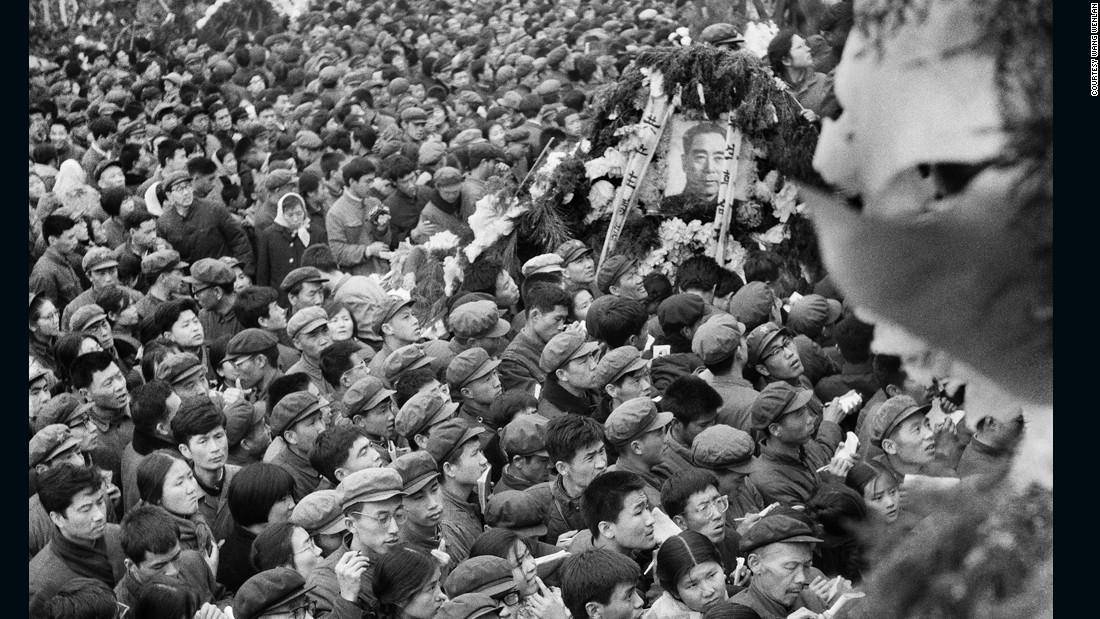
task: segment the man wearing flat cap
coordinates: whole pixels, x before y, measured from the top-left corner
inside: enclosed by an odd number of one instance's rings
[[[185,274],[189,263],[182,261],[178,252],[174,250],[161,250],[150,253],[141,259],[141,268],[143,276],[152,283],[144,297],[137,302],[135,307],[140,319],[144,320],[153,316],[157,308],[166,303],[181,297],[183,288]]]
[[[320,473],[312,466],[309,457],[317,438],[325,429],[323,414],[326,405],[309,391],[300,391],[286,395],[273,409],[271,415],[271,425],[272,437],[282,437],[286,448],[276,452],[270,462],[281,467],[289,473],[295,482],[294,497],[295,501],[299,501],[307,495],[317,489],[322,479]]]
[[[374,316],[375,320],[370,326],[376,340],[382,342],[377,353],[368,365],[371,374],[382,377],[386,359],[397,349],[416,343],[420,337],[420,328],[418,320],[412,309],[413,302],[393,295],[386,295],[379,307],[379,311]]]
[[[604,423],[606,436],[615,448],[618,458],[615,464],[608,467],[607,471],[627,471],[637,474],[645,484],[644,492],[652,505],[658,505],[660,501],[662,480],[653,472],[653,468],[663,461],[664,432],[673,419],[673,414],[669,412],[658,412],[656,404],[648,397],[638,397],[629,400],[614,409]]]
[[[271,332],[256,327],[243,330],[231,338],[226,347],[226,354],[224,360],[233,364],[237,371],[242,388],[250,392],[249,401],[266,413],[266,402],[268,389],[273,381],[284,374],[278,369],[278,338]]]
[[[539,414],[522,414],[517,416],[500,431],[499,445],[507,460],[499,480],[493,485],[493,494],[510,490],[525,490],[535,485],[548,481],[552,465],[546,445],[547,420]]]
[[[113,252],[107,248],[99,247],[92,247],[87,251],[82,259],[82,269],[92,286],[80,294],[62,309],[61,325],[69,325],[72,314],[79,308],[95,303],[96,295],[101,291],[113,286],[119,286],[132,302],[138,302],[143,295],[139,292],[129,287],[120,285],[118,275],[118,261]]]
[[[165,210],[157,222],[157,233],[174,247],[183,259],[188,261],[232,255],[241,261],[243,270],[247,273],[254,272],[254,259],[251,245],[242,227],[232,219],[228,210],[224,207],[194,196],[191,178],[186,172],[177,172],[168,176],[158,185],[157,194]]]
[[[456,235],[464,242],[473,241],[473,232],[461,213],[464,176],[458,169],[448,166],[444,166],[435,171],[432,177],[433,188],[427,195],[427,201],[420,213],[418,223],[409,236],[414,243],[425,243],[431,236],[442,231],[448,231]]]
[[[599,351],[599,343],[586,341],[584,333],[569,329],[554,336],[546,345],[540,358],[540,369],[546,373],[546,379],[539,397],[538,414],[550,419],[566,413],[571,413],[592,417],[598,404],[594,390]]]
[[[692,340],[696,331],[704,319],[707,307],[704,300],[698,295],[691,293],[678,293],[667,298],[660,303],[657,312],[658,322],[664,334],[657,338],[655,345],[669,345],[671,353],[685,353],[692,352]]]
[[[199,320],[202,325],[207,340],[213,341],[225,338],[231,338],[243,329],[232,310],[237,297],[234,291],[235,276],[231,268],[223,261],[212,258],[202,258],[190,266],[190,276],[184,278],[184,282],[190,285],[192,294],[200,306]]]
[[[640,397],[650,397],[652,393],[649,371],[649,362],[643,358],[637,347],[628,345],[615,348],[607,352],[600,360],[596,367],[595,385],[600,394],[600,407],[595,416],[597,421],[604,422],[610,413],[629,400]]]
[[[609,294],[644,303],[648,297],[638,270],[638,262],[625,256],[612,256],[607,258],[599,268],[596,279],[597,287],[602,294]]]
[[[371,445],[381,456],[385,463],[391,462],[397,453],[408,450],[408,443],[397,435],[395,427],[396,404],[393,396],[397,392],[387,387],[380,376],[368,375],[354,382],[342,398],[344,416],[365,433]]]
[[[698,328],[692,340],[692,352],[701,359],[713,376],[710,385],[722,396],[723,404],[718,413],[718,423],[727,425],[749,433],[752,428],[750,409],[759,394],[742,374],[748,355],[748,348],[743,335],[743,325],[727,313],[713,316]]]
[[[576,289],[581,288],[588,289],[595,298],[599,293],[596,283],[596,268],[591,249],[582,241],[575,239],[571,239],[559,245],[555,252],[562,258],[563,275],[568,289]]]
[[[443,520],[441,524],[443,537],[446,541],[446,550],[456,565],[468,558],[470,547],[483,531],[484,521],[480,507],[477,487],[480,476],[488,470],[489,466],[482,449],[480,439],[482,429],[462,419],[449,419],[433,429],[427,443],[426,450],[438,463],[443,492]]]
[[[304,577],[292,568],[278,567],[257,574],[248,579],[238,590],[232,604],[235,619],[276,619],[286,617],[298,617],[302,610],[306,610],[306,616],[310,616],[310,595],[314,588],[307,586]]]
[[[493,431],[497,428],[490,425],[491,419],[489,412],[491,404],[503,394],[497,369],[500,363],[498,359],[492,359],[483,348],[475,347],[467,350],[454,357],[447,368],[446,374],[452,398],[460,400],[461,404],[458,412],[458,416],[483,429]]]
[[[472,144],[466,148],[469,162],[469,168],[462,189],[462,219],[467,220],[476,210],[476,203],[489,192],[488,179],[497,173],[498,164],[502,163],[506,157],[502,149],[487,142]]]
[[[811,391],[794,387],[784,382],[768,384],[751,407],[752,424],[760,445],[760,455],[750,475],[750,479],[768,503],[778,502],[784,505],[803,505],[822,482],[822,475],[829,474],[816,472],[830,462],[841,439],[842,432],[838,424],[843,417],[841,407],[835,401],[826,406],[821,423],[809,404],[813,395]]]
[[[287,370],[287,374],[298,372],[306,373],[322,395],[330,397],[335,389],[325,380],[320,367],[320,355],[332,342],[328,326],[328,315],[322,307],[307,307],[292,316],[287,325],[287,332],[295,347],[303,353],[301,359]]]
[[[732,529],[737,529],[741,518],[751,513],[758,513],[768,505],[758,490],[747,477],[755,465],[756,458],[753,456],[756,446],[750,434],[724,424],[716,424],[697,435],[692,446],[692,462],[696,467],[714,474],[717,479],[719,492],[728,498],[729,507],[726,512],[727,525]]]
[[[373,589],[373,576],[378,560],[400,544],[399,532],[407,517],[403,505],[404,486],[401,475],[391,468],[370,468],[355,472],[343,479],[336,490],[342,495],[341,505],[345,525],[351,533],[350,542],[335,551],[314,568],[307,577],[307,587],[316,587],[309,594],[310,599],[316,602],[318,615],[342,619],[359,618],[366,612],[374,609],[376,602]],[[359,579],[348,577],[358,573]]]
[[[407,547],[431,554],[438,553],[441,547],[445,548],[441,524],[444,518],[443,505],[444,501],[441,488],[439,468],[433,457],[424,450],[401,455],[388,466],[400,474],[402,481],[402,489],[404,496],[403,505],[407,518],[400,528],[400,539]],[[442,569],[441,579],[446,577],[454,563],[449,561]]]
[[[740,542],[740,549],[747,557],[746,564],[753,574],[749,587],[723,604],[732,611],[743,613],[734,616],[757,617],[764,619],[785,618],[802,608],[819,615],[827,609],[827,603],[814,592],[819,585],[826,584],[822,576],[811,583],[810,573],[814,544],[822,542],[806,524],[792,517],[783,515],[769,515],[759,521],[745,533]],[[851,589],[849,584],[844,588],[845,592]]]
[[[429,353],[436,357],[440,363],[444,362],[448,364],[460,353],[475,347],[483,349],[490,357],[499,358],[509,344],[507,336],[511,331],[511,325],[501,317],[495,301],[469,295],[469,300],[464,298],[456,302],[448,317],[447,323],[451,329],[453,337],[445,350],[434,350]]]
[[[932,405],[926,404],[922,405],[908,395],[897,395],[885,401],[867,422],[870,426],[870,441],[875,455],[871,459],[889,471],[899,485],[904,481],[905,475],[914,474],[944,477],[957,477],[954,471],[936,459],[936,437],[927,417]]]

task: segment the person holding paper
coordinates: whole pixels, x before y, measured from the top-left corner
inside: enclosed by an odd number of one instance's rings
[[[909,396],[901,395],[889,399],[878,410],[874,418],[870,419],[872,444],[880,448],[882,452],[870,458],[892,474],[899,485],[905,480],[906,475],[924,475],[936,477],[957,477],[954,471],[936,462],[936,444],[935,435],[927,416],[932,405],[920,405]]]

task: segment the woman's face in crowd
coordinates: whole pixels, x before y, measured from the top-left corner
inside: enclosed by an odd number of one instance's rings
[[[354,336],[354,324],[350,312],[347,308],[341,308],[334,316],[330,317],[328,324],[331,338],[334,342],[348,340]]]
[[[295,502],[292,495],[289,494],[284,497],[272,505],[268,514],[268,524],[275,524],[289,521],[292,512],[295,506]]]
[[[725,585],[725,576],[722,566],[715,562],[710,561],[694,566],[689,573],[684,575],[677,584],[677,592],[680,598],[690,610],[701,613],[705,612],[714,605],[727,599],[728,595]]]
[[[197,513],[200,494],[200,489],[186,460],[178,460],[170,468],[163,483],[161,502],[161,506],[171,513],[182,516],[189,516]]]
[[[506,140],[505,138],[506,130],[500,123],[496,123],[491,126],[488,139],[491,144],[498,147],[503,148],[506,146]]]
[[[592,302],[593,297],[590,291],[586,289],[579,289],[573,296],[573,318],[577,321],[582,321],[586,320],[587,311]]]
[[[288,225],[289,229],[295,230],[303,226],[306,220],[306,215],[304,207],[297,200],[289,199],[284,202],[284,218]]]
[[[525,598],[538,593],[537,568],[533,557],[527,546],[520,541],[516,541],[509,553],[508,558],[512,566],[514,580],[519,586],[521,597]]]
[[[430,619],[435,616],[438,610],[447,599],[440,586],[440,571],[437,567],[434,574],[414,596],[404,606],[402,610],[402,616],[411,619]]]
[[[863,496],[868,509],[888,523],[894,522],[900,513],[899,491],[897,485],[884,475],[880,475],[869,482],[863,489]]]

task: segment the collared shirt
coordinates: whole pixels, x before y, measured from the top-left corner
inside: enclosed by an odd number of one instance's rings
[[[225,337],[231,338],[243,329],[236,317],[232,304],[229,304],[225,311],[220,311],[210,308],[201,309],[199,313],[199,320],[203,328],[207,343]]]
[[[222,477],[217,487],[207,487],[196,474],[195,479],[203,493],[199,501],[199,512],[204,517],[214,533],[216,539],[224,539],[232,530],[233,519],[228,508],[228,494],[227,490],[233,478],[242,467],[227,463],[223,468]]]
[[[546,381],[546,373],[541,371],[539,364],[541,353],[547,342],[543,341],[532,332],[525,329],[520,331],[501,355],[501,362],[498,368],[501,384],[504,391],[519,389],[532,394],[536,393],[536,387]]]
[[[510,465],[503,467],[500,479],[494,484],[492,492],[493,495],[510,490],[524,491],[536,484],[514,474],[510,470]]]
[[[316,490],[321,480],[321,476],[312,466],[307,459],[297,454],[288,445],[272,457],[270,462],[280,466],[289,472],[295,481],[295,487],[293,495],[296,502],[300,501],[307,495]]]
[[[760,444],[760,455],[754,463],[749,478],[767,503],[778,502],[784,505],[804,505],[822,480],[817,470],[829,463],[839,441],[841,430],[834,422],[823,421],[818,431],[818,437],[792,451],[773,439]]]
[[[91,451],[92,460],[99,467],[113,472],[115,482],[121,482],[121,465],[122,455],[128,445],[132,442],[134,431],[134,425],[128,409],[123,409],[119,411],[105,411],[98,406],[94,406],[89,412],[89,417],[97,429],[99,434],[97,447]]]
[[[483,531],[484,520],[480,512],[476,491],[464,497],[457,496],[452,493],[444,486],[442,490],[443,498],[443,520],[441,524],[442,535],[446,541],[446,550],[455,565],[468,558],[470,548]]]
[[[544,482],[530,487],[525,492],[531,495],[544,506],[547,514],[547,532],[542,539],[550,544],[556,544],[558,537],[563,533],[573,530],[583,530],[587,529],[580,506],[580,497],[572,497],[566,492],[562,475],[558,476],[548,482]]]
[[[571,413],[589,417],[595,414],[598,404],[590,391],[585,391],[580,395],[576,395],[566,390],[555,377],[547,376],[539,399],[537,413],[549,419],[556,417],[566,413]]]

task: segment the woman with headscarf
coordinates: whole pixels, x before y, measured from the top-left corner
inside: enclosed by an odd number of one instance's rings
[[[57,213],[76,218],[92,217],[101,221],[106,220],[107,216],[100,204],[99,192],[87,184],[86,174],[77,160],[69,159],[61,164],[52,191],[43,195],[36,208],[35,217],[39,221],[51,214]]]
[[[300,267],[302,254],[311,241],[304,199],[298,193],[288,192],[278,199],[274,224],[268,227],[257,235],[257,260],[256,285],[269,286],[277,289],[287,274],[294,269]]]

